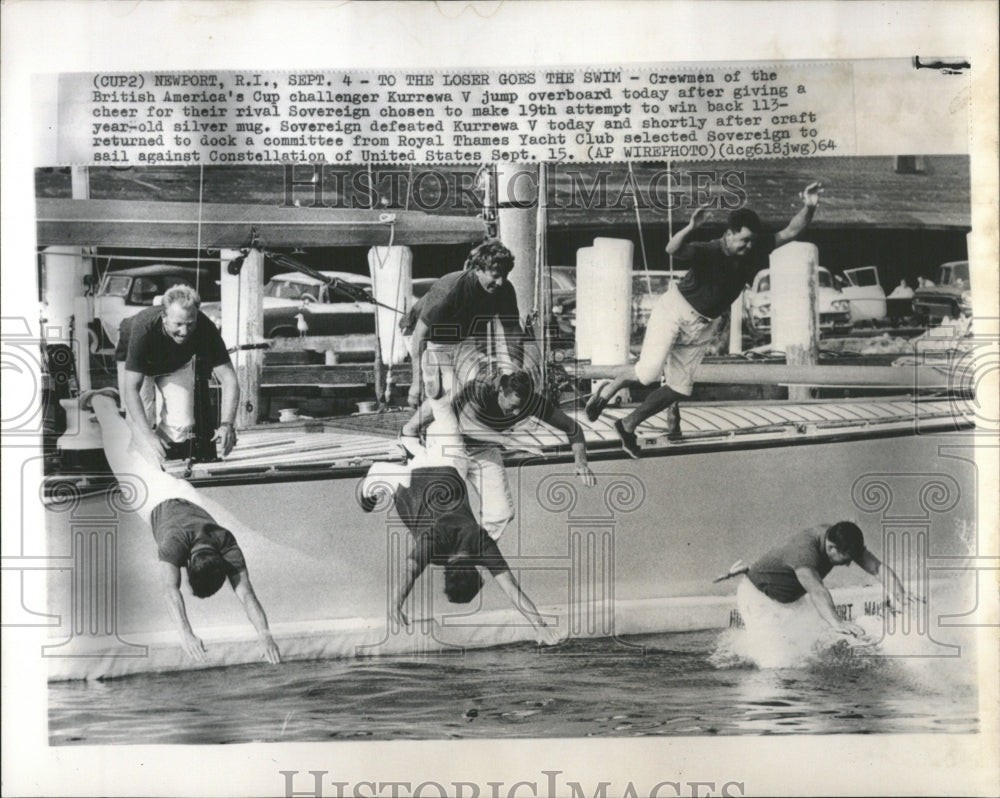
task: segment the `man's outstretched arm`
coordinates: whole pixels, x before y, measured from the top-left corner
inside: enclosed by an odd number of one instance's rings
[[[185,604],[180,589],[180,569],[171,563],[159,561],[159,570],[161,585],[170,614],[178,628],[180,633],[182,646],[187,654],[197,662],[206,662],[207,656],[203,642],[194,634],[186,614]]]
[[[548,645],[553,645],[560,641],[559,632],[553,627],[546,625],[544,620],[531,600],[520,588],[512,573],[508,570],[495,575],[495,580],[514,606],[530,622],[537,632],[537,638],[539,642]]]
[[[874,576],[878,576],[881,569],[885,570],[890,586],[892,598],[900,606],[917,600],[915,596],[905,589],[897,574],[887,565],[882,564],[878,557],[866,549],[863,556],[857,561],[858,565],[868,573]]]
[[[708,211],[708,207],[698,207],[692,214],[688,224],[672,236],[666,247],[666,254],[671,255],[676,254],[685,244],[689,235],[702,225],[706,218]]]
[[[596,484],[596,478],[589,466],[588,462],[585,437],[579,424],[560,409],[555,408],[547,421],[566,434],[574,454],[575,474],[586,486],[591,487]]]
[[[855,624],[840,619],[831,595],[816,570],[810,567],[804,566],[795,569],[795,573],[800,583],[806,590],[819,615],[837,632],[857,636],[864,636],[864,630]]]
[[[243,605],[247,616],[257,632],[263,658],[272,664],[279,664],[281,660],[279,650],[270,632],[266,615],[256,595],[249,578],[248,571],[244,569],[235,574],[231,574],[229,579],[235,593]]]
[[[425,565],[412,557],[407,557],[406,566],[400,573],[398,581],[391,588],[389,607],[390,617],[403,627],[409,626],[409,620],[403,609],[405,603],[417,579],[424,570]]]
[[[819,201],[819,195],[822,190],[822,184],[818,182],[813,182],[806,187],[801,195],[803,203],[803,207],[790,221],[784,229],[775,234],[775,246],[779,247],[793,240],[804,231],[811,221]]]

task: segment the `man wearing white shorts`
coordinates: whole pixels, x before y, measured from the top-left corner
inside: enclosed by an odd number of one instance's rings
[[[766,267],[770,252],[797,237],[810,223],[819,199],[820,183],[812,183],[802,192],[803,206],[784,229],[774,234],[765,233],[760,219],[752,210],[742,209],[730,213],[726,229],[720,238],[707,242],[689,242],[688,237],[704,223],[708,208],[704,207],[695,210],[688,224],[670,239],[666,252],[689,266],[684,278],[660,297],[653,307],[638,362],[621,370],[612,381],[595,393],[586,406],[586,413],[591,422],[596,420],[611,397],[624,387],[637,384],[650,385],[662,377],[663,385],[650,393],[632,413],[614,424],[625,452],[637,459],[640,453],[635,430],[645,419],[673,406],[669,439],[680,438],[680,422],[677,401],[691,396],[695,372],[721,323],[721,318],[759,270]]]

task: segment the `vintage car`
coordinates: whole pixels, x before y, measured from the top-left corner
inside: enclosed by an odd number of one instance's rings
[[[94,297],[94,319],[89,328],[89,342],[92,353],[117,344],[119,327],[123,319],[131,316],[154,304],[154,300],[175,284],[185,284],[197,288],[203,300],[212,301],[219,299],[220,291],[217,275],[213,275],[209,269],[179,266],[167,264],[151,265],[106,272]]]
[[[375,306],[369,302],[361,302],[314,278],[298,272],[290,272],[276,275],[265,284],[263,297],[264,334],[265,338],[294,337],[302,335],[318,336],[373,335],[375,330]],[[372,281],[367,276],[337,271],[322,271],[324,277],[335,278],[370,291]],[[221,326],[221,302],[203,303],[202,310],[217,326]]]
[[[924,323],[936,323],[947,317],[955,319],[972,313],[969,262],[964,260],[944,263],[938,267],[936,284],[920,287],[915,290],[913,300],[914,315]]]
[[[841,286],[842,293],[850,302],[850,319],[852,323],[865,322],[877,322],[886,318],[887,314],[886,294],[880,283],[877,266],[866,266],[843,270],[843,274],[848,284]]]
[[[820,331],[829,334],[844,333],[850,330],[851,322],[851,301],[835,286],[832,274],[825,267],[818,267],[817,272],[818,290],[817,305]],[[771,292],[770,269],[764,269],[756,274],[752,287],[744,291],[743,323],[752,340],[770,337],[771,319]]]

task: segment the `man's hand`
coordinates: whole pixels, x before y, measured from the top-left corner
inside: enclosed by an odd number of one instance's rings
[[[865,637],[866,635],[865,631],[859,626],[851,622],[843,621],[835,628],[835,631],[841,634],[849,635],[855,637]]]
[[[229,455],[235,446],[237,441],[236,433],[231,423],[223,423],[216,431],[213,440],[221,444],[223,457]]]
[[[398,604],[394,610],[390,610],[390,618],[398,624],[401,628],[405,628],[409,626],[409,620],[404,612],[401,604]]]
[[[698,228],[706,221],[708,214],[709,206],[703,206],[695,209],[690,218],[688,226],[692,231]]]
[[[421,404],[421,390],[419,382],[415,380],[409,390],[407,400],[408,406],[413,409],[418,409]]]
[[[596,477],[588,465],[584,464],[585,465],[577,465],[575,469],[575,474],[584,485],[588,487],[592,487],[596,485]]]
[[[823,190],[821,182],[813,182],[807,186],[801,194],[801,197],[805,206],[815,208],[818,204],[820,194]]]
[[[182,637],[182,646],[189,657],[198,662],[205,662],[207,659],[207,654],[202,640],[192,633],[185,633]]]
[[[536,633],[536,640],[541,645],[553,646],[561,642],[562,638],[558,630],[554,627],[546,625],[543,620],[535,627]]]
[[[266,633],[259,636],[258,640],[260,645],[262,657],[268,662],[273,665],[280,664],[281,660],[279,650],[271,634]]]

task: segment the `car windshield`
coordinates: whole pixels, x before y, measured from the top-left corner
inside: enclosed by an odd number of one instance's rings
[[[967,262],[961,262],[941,267],[941,271],[939,283],[942,285],[957,285],[961,283],[968,283],[969,279],[969,267]]]
[[[121,297],[127,296],[132,281],[132,277],[111,275],[105,279],[102,289],[99,293],[104,296]]]
[[[318,285],[280,279],[271,279],[264,288],[263,296],[294,300],[298,300],[308,295],[312,300],[318,300],[321,286]]]
[[[845,275],[852,285],[859,287],[877,286],[879,283],[876,268],[862,268],[845,271]]]

